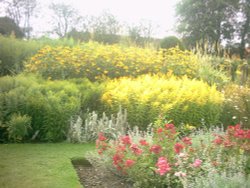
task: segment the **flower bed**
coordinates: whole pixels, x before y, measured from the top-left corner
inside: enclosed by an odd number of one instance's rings
[[[211,131],[207,131],[203,133],[186,136],[181,137],[179,132],[173,124],[166,124],[152,132],[142,134],[130,132],[116,140],[108,140],[103,133],[100,133],[96,144],[99,155],[99,160],[102,160],[102,165],[116,173],[127,178],[134,183],[134,187],[201,187],[209,184],[212,178],[221,178],[220,183],[229,178],[232,181],[237,177],[241,178],[240,186],[250,185],[245,178],[249,173],[246,167],[249,162],[250,140],[250,130],[241,129],[240,125],[233,126],[229,126],[225,132]],[[225,183],[233,183],[229,181]]]

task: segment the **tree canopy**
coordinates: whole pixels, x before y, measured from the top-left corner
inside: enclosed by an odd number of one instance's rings
[[[218,53],[218,49],[220,44],[224,43],[228,44],[237,43],[237,42],[241,44],[241,51],[244,51],[247,42],[249,37],[249,20],[250,14],[249,12],[250,0],[180,0],[176,8],[176,13],[178,17],[178,25],[177,30],[182,36],[184,40],[189,47],[195,47],[198,42],[201,46],[203,51],[207,46],[210,52]]]

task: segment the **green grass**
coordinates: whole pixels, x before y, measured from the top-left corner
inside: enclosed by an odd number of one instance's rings
[[[82,187],[79,181],[76,173],[71,163],[71,158],[76,158],[83,157],[85,152],[94,148],[94,144],[77,144],[59,143],[57,144],[4,144],[0,145],[0,187],[3,188],[78,188]]]

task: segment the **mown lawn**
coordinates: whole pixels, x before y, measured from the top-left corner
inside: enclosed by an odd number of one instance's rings
[[[79,144],[59,143],[54,144],[0,144],[0,188],[78,188],[82,187],[79,181],[76,173],[71,163],[71,158],[76,158],[83,157],[85,152],[90,150],[94,148],[94,144]]]

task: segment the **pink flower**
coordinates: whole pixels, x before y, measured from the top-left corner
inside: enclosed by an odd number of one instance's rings
[[[146,140],[142,139],[139,141],[142,146],[148,146],[149,145]]]
[[[117,147],[117,151],[124,152],[126,150],[126,146],[124,145],[118,145]]]
[[[127,134],[126,136],[122,136],[121,139],[122,143],[125,145],[131,145],[132,144],[131,139]]]
[[[130,148],[134,154],[135,153],[137,155],[141,155],[142,153],[142,149],[139,148],[137,144],[132,144],[130,147]]]
[[[183,149],[184,147],[181,143],[177,143],[174,145],[174,149],[175,153],[179,154]]]
[[[135,161],[130,159],[129,159],[125,161],[125,165],[126,167],[130,167],[134,165],[135,163]]]
[[[158,154],[162,151],[162,147],[158,145],[153,145],[152,147],[151,145],[150,152],[157,154]]]
[[[170,164],[168,163],[166,158],[164,157],[160,157],[157,162],[156,165],[157,166],[156,173],[160,174],[161,176],[165,174],[171,170]]]
[[[202,160],[198,159],[196,159],[192,165],[193,167],[197,168],[201,166]]]
[[[192,139],[188,137],[184,137],[183,139],[182,137],[182,142],[187,145],[192,145],[191,139],[192,141]]]

